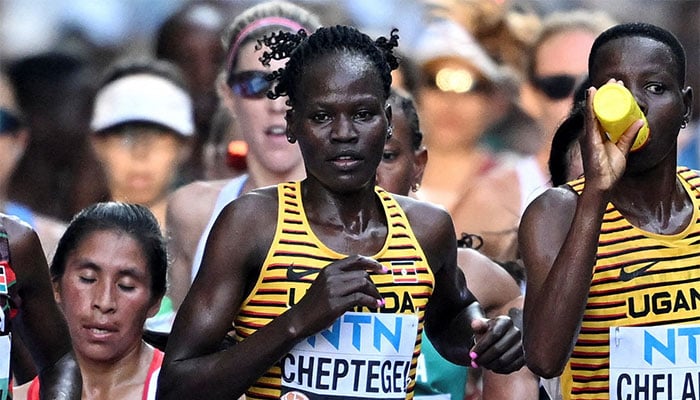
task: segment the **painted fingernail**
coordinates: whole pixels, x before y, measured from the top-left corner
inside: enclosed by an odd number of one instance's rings
[[[389,270],[386,266],[382,265],[382,273],[386,273],[390,271]]]
[[[475,369],[479,367],[477,363],[473,361],[471,363],[471,367]]]
[[[383,299],[377,299],[377,307],[381,307],[385,305],[385,299],[381,298]]]
[[[476,353],[472,351],[472,352],[469,353],[470,358],[474,359],[478,358],[478,357],[477,353]]]

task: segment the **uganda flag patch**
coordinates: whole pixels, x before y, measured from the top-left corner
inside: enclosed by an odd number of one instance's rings
[[[7,261],[0,261],[0,294],[8,294],[10,286],[15,283],[16,277],[13,270],[10,267]]]

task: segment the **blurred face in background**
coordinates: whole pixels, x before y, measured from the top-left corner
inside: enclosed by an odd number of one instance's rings
[[[559,125],[566,117],[573,104],[573,94],[575,89],[585,78],[588,68],[588,56],[596,35],[586,30],[570,30],[560,32],[549,37],[542,43],[536,51],[533,72],[530,82],[534,89],[535,108],[531,111],[540,124],[548,138],[552,136]]]
[[[505,103],[501,104],[502,98],[497,93],[493,85],[480,74],[468,63],[458,58],[444,58],[427,62],[422,68],[422,80],[416,97],[420,110],[422,128],[426,135],[426,145],[431,149],[439,148],[445,150],[475,146],[487,127],[500,118],[506,110]]]
[[[218,98],[215,87],[216,79],[225,55],[219,39],[226,22],[226,16],[222,8],[214,4],[194,4],[165,35],[160,37],[161,43],[159,50],[159,56],[175,63],[181,68],[187,81],[194,105],[196,123],[199,128],[208,128],[218,105]],[[200,135],[206,136],[209,132],[199,132]]]
[[[8,181],[17,164],[22,156],[27,145],[28,133],[20,119],[15,97],[9,82],[0,76],[0,153],[4,157],[0,165],[0,193],[6,193]]]
[[[270,67],[264,67],[258,59],[261,55],[263,50],[255,50],[256,41],[252,41],[241,46],[238,55],[237,61],[233,69],[234,83],[232,87],[220,88],[223,93],[223,101],[232,113],[234,128],[248,144],[248,153],[246,161],[249,169],[264,171],[269,174],[282,175],[303,167],[301,154],[297,145],[287,142],[285,114],[288,108],[285,103],[288,98],[282,97],[272,101],[265,95],[270,88],[270,82],[265,79],[265,75],[284,66],[284,61],[271,61]]]
[[[152,124],[126,124],[106,132],[93,134],[93,144],[108,176],[108,182],[113,200],[136,203],[149,206],[165,198],[169,192],[177,175],[180,164],[186,157],[186,144],[185,140],[173,132]]]

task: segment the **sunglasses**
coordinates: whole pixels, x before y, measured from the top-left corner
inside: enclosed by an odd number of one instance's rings
[[[559,75],[555,75],[536,77],[538,76],[533,77],[532,81],[535,87],[536,87],[548,97],[554,100],[559,100],[564,99],[572,95],[577,86],[583,79],[583,77],[579,76],[564,74]]]
[[[0,108],[0,133],[12,133],[19,129],[23,124],[20,118],[15,114],[9,110],[5,108]]]
[[[260,71],[250,70],[231,74],[228,80],[228,84],[234,94],[244,98],[253,99],[260,99],[266,97],[267,92],[273,87],[273,81],[268,79],[270,73],[266,71]]]

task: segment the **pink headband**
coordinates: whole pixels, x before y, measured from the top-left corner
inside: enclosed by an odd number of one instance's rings
[[[299,23],[290,19],[282,17],[276,17],[268,17],[262,18],[251,23],[241,30],[234,40],[229,52],[227,60],[227,71],[229,74],[232,67],[232,64],[239,47],[245,38],[253,31],[259,28],[269,26],[275,26],[275,25],[288,28],[295,32],[306,29]]]

